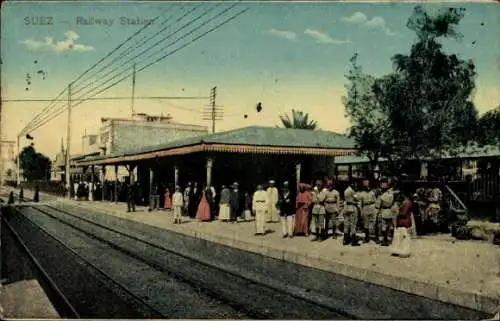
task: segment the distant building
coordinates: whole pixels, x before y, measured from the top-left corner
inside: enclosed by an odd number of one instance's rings
[[[204,126],[185,124],[173,122],[171,115],[163,116],[155,116],[142,113],[135,115],[133,119],[121,118],[101,118],[100,141],[100,146],[103,155],[110,155],[132,149],[147,146],[151,146],[171,142],[179,139],[203,135],[208,133],[208,128]]]
[[[81,155],[85,155],[93,153],[100,152],[100,148],[99,135],[95,134],[85,134],[82,138],[82,146]]]
[[[10,141],[0,140],[1,147],[0,164],[0,181],[2,182],[7,181],[11,181],[16,180],[16,167],[14,149],[15,141]]]

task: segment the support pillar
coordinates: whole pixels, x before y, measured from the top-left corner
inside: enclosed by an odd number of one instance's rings
[[[153,189],[154,181],[153,183],[154,177],[154,172],[152,167],[150,167],[149,170],[149,199],[150,197],[150,200],[153,195]]]
[[[179,185],[179,167],[180,166],[176,165],[174,167],[174,181],[175,187]]]
[[[116,204],[118,201],[118,165],[115,165],[114,170],[115,168],[114,183],[114,200]]]
[[[212,174],[213,162],[213,158],[207,158],[206,169],[206,180],[207,186],[211,186],[212,180]]]
[[[95,182],[94,173],[95,175],[94,166],[94,165],[92,165],[91,168],[91,187],[89,191],[89,201],[94,201]]]
[[[301,163],[297,163],[299,164],[296,164],[296,180],[297,190],[299,190],[299,186],[301,179]]]
[[[348,180],[352,182],[353,178],[353,166],[354,165],[350,164],[348,166]]]
[[[105,183],[106,177],[106,167],[107,166],[103,165],[101,167],[100,179],[101,185],[101,201],[105,201],[106,200],[107,192],[107,187]]]
[[[426,180],[428,176],[428,166],[427,162],[423,162],[422,160],[420,168],[420,178]]]

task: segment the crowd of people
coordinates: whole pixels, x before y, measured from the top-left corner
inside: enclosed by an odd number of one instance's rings
[[[183,190],[176,185],[172,194],[166,185],[153,184],[149,198],[149,211],[160,209],[172,209],[175,224],[182,223],[182,217],[190,217],[202,222],[217,220],[224,222],[255,221],[255,235],[266,235],[266,223],[281,222],[282,238],[292,238],[296,236],[312,236],[311,241],[323,241],[331,237],[335,238],[342,236],[344,245],[358,246],[363,243],[373,242],[384,246],[388,246],[400,239],[408,239],[417,233],[415,228],[425,229],[429,226],[438,224],[441,210],[442,193],[437,185],[427,190],[421,188],[411,195],[397,188],[397,181],[389,179],[378,181],[376,185],[368,180],[357,182],[349,182],[347,188],[342,192],[336,189],[332,180],[317,180],[314,184],[301,183],[292,191],[289,182],[285,181],[279,190],[274,179],[265,184],[258,184],[255,191],[240,191],[237,181],[230,186],[222,185],[218,192],[213,186],[201,186],[196,182],[189,182]],[[117,191],[125,194],[128,211],[134,211],[137,201],[138,183],[121,185]],[[79,182],[75,187],[75,197],[89,193],[87,199],[94,200],[92,183]],[[109,186],[106,199],[113,200],[115,188]],[[359,238],[358,234],[364,234],[364,240]]]
[[[313,235],[312,241],[323,241],[331,237],[335,238],[343,235],[343,245],[359,246],[362,240],[358,239],[358,232],[364,232],[364,243],[373,242],[385,247],[401,239],[407,239],[416,234],[416,224],[423,228],[425,223],[438,224],[441,208],[442,193],[436,184],[431,190],[419,189],[411,195],[395,188],[394,180],[381,180],[379,186],[370,186],[370,181],[364,180],[361,184],[349,183],[343,194],[336,190],[331,180],[322,181],[318,180],[314,185],[303,183],[299,184],[297,193],[293,193],[288,182],[283,182],[281,190],[276,187],[275,181],[270,180],[265,189],[263,184],[259,184],[252,195],[248,192],[240,192],[238,182],[233,183],[230,187],[223,185],[218,196],[213,186],[199,188],[197,183],[189,183],[183,191],[177,186],[170,202],[169,195],[165,195],[165,201],[173,210],[175,223],[180,223],[183,216],[188,216],[204,222],[216,219],[223,222],[237,222],[255,220],[255,235],[266,235],[266,223],[281,222],[283,239],[302,235],[306,236]],[[152,199],[158,197],[153,193]]]

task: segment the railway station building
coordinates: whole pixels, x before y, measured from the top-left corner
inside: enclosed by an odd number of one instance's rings
[[[292,182],[304,181],[309,182],[326,176],[334,177],[334,156],[356,155],[357,151],[352,140],[346,136],[338,133],[325,131],[252,126],[218,133],[178,139],[171,142],[104,155],[87,157],[73,161],[75,166],[82,167],[84,171],[92,171],[98,168],[108,177],[109,170],[117,180],[119,167],[128,170],[130,179],[139,181],[144,196],[149,195],[150,183],[162,183],[168,186],[180,185],[184,187],[189,182],[197,182],[201,185],[211,185],[217,187],[238,182],[242,190],[253,190],[257,184],[273,179],[280,183],[285,180]]]

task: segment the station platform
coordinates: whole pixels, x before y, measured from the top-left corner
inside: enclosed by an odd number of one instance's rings
[[[23,280],[3,286],[0,286],[0,300],[2,308],[1,319],[60,319],[59,315],[46,295],[43,289],[37,280]]]
[[[391,257],[389,248],[373,244],[364,244],[358,247],[343,246],[341,238],[327,240],[323,242],[312,242],[305,237],[296,237],[292,239],[282,239],[280,223],[268,223],[266,228],[272,231],[264,236],[255,236],[255,222],[226,223],[218,221],[210,222],[199,222],[183,216],[183,224],[173,224],[172,212],[163,210],[148,212],[146,207],[137,207],[137,211],[133,213],[127,212],[125,203],[77,201],[57,197],[58,202],[94,210],[101,213],[139,222],[228,246],[309,267],[331,272],[352,278],[440,301],[454,304],[493,314],[499,312],[500,304],[500,247],[485,241],[457,241],[449,235],[442,235],[418,237],[412,240],[412,255],[408,258]],[[25,195],[31,197],[31,191],[25,191]],[[47,196],[47,200],[55,198]]]

